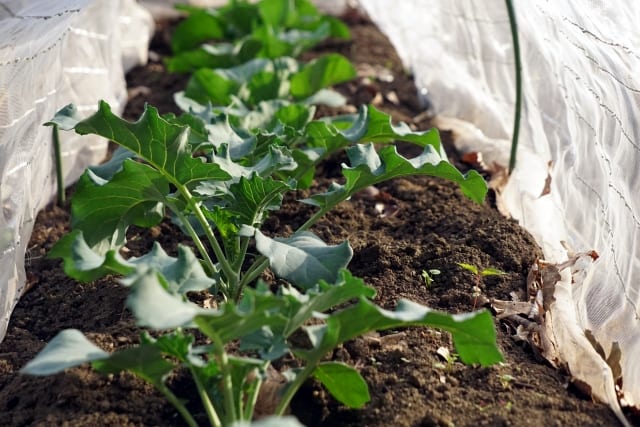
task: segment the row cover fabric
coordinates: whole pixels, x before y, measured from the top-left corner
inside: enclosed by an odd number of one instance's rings
[[[0,304],[0,341],[4,338],[11,313],[21,294],[25,284],[24,263],[29,261],[28,243],[38,211],[51,201],[56,191],[55,166],[52,144],[52,128],[42,126],[63,106],[74,102],[81,113],[89,114],[95,110],[100,99],[108,101],[117,112],[123,109],[127,94],[123,70],[146,61],[148,43],[153,27],[152,17],[132,0],[107,1],[93,0],[69,0],[59,1],[37,0],[1,0],[0,5]],[[86,166],[104,159],[107,145],[104,139],[77,136],[61,131],[61,148],[65,182],[70,183],[80,175]]]
[[[640,408],[640,315],[637,308],[640,301],[640,132],[640,32],[636,31],[640,16],[640,5],[636,2],[579,0],[571,2],[528,1],[515,2],[523,64],[523,115],[518,162],[504,194],[509,211],[535,236],[549,261],[560,262],[568,258],[562,240],[578,251],[595,249],[601,257],[580,277],[568,277],[554,289],[556,301],[547,320],[560,357],[575,378],[589,384],[594,396],[610,404],[618,412],[615,386],[617,377],[586,336],[591,333],[607,358],[621,350],[621,402]],[[405,0],[390,5],[386,0],[361,0],[361,5],[387,34],[440,115],[465,120],[438,119],[460,133],[462,149],[482,151],[486,160],[507,164],[515,105],[515,76],[512,37],[504,0],[477,1]],[[550,194],[542,195],[549,168],[551,179]]]

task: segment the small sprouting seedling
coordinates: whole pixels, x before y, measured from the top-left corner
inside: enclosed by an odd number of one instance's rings
[[[432,276],[435,276],[441,274],[440,270],[436,269],[431,269],[427,270],[423,270],[421,274],[421,275],[424,280],[426,287],[429,288],[431,287],[435,280]]]
[[[475,278],[475,283],[472,289],[472,295],[474,299],[473,308],[475,310],[477,303],[477,299],[481,294],[481,290],[480,286],[484,277],[491,276],[500,276],[508,274],[503,271],[496,268],[488,267],[490,268],[481,269],[475,265],[464,263],[457,263],[460,267],[474,274]]]
[[[436,352],[444,361],[447,364],[439,363],[433,365],[437,368],[445,369],[444,370],[449,373],[453,371],[453,368],[458,359],[458,354],[450,352],[447,347],[439,347]]]
[[[510,388],[511,384],[515,379],[512,375],[506,374],[500,374],[499,373],[498,378],[504,390],[506,390]]]

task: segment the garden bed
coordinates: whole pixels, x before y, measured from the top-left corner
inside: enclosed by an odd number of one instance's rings
[[[505,356],[505,364],[487,368],[467,366],[452,358],[447,362],[436,352],[442,347],[454,350],[449,334],[423,327],[361,337],[338,348],[331,357],[357,367],[370,386],[371,402],[362,410],[350,410],[338,404],[317,383],[308,383],[293,401],[292,412],[307,426],[526,425],[617,425],[617,420],[605,405],[594,403],[571,387],[566,376],[536,359],[531,349],[510,337],[508,332],[497,320],[498,342]],[[397,300],[404,297],[442,311],[458,313],[474,309],[474,277],[456,263],[498,268],[508,274],[484,279],[484,291],[489,298],[510,299],[511,292],[524,293],[528,269],[541,254],[533,239],[512,220],[504,219],[488,202],[479,206],[463,196],[455,184],[434,178],[397,179],[379,186],[380,193],[363,195],[343,203],[317,223],[312,230],[331,245],[348,239],[355,253],[348,269],[377,289],[376,304],[393,309]],[[102,376],[85,366],[46,378],[20,376],[17,371],[63,328],[78,328],[101,347],[109,351],[138,342],[140,331],[124,304],[127,292],[112,276],[84,285],[65,276],[58,261],[44,258],[51,246],[69,229],[69,210],[51,206],[38,216],[27,256],[28,287],[13,316],[6,338],[0,346],[0,426],[45,425],[85,426],[90,425],[182,425],[182,419],[157,391],[128,373]],[[367,77],[338,86],[354,105],[372,103],[399,121],[405,121],[419,130],[430,127],[421,112],[413,84],[386,38],[367,20],[354,14],[350,22],[353,40],[346,42],[327,42],[306,57],[325,51],[339,52],[350,58]],[[132,70],[128,77],[131,99],[124,116],[137,119],[145,101],[159,108],[160,112],[178,111],[170,96],[186,84],[183,78],[165,73],[161,59],[167,52],[167,26],[160,27],[151,47],[155,54],[148,65]],[[172,255],[178,243],[187,241],[172,225],[164,223],[149,230],[133,229],[128,237],[141,252],[148,250],[156,240]],[[289,199],[267,222],[266,231],[287,234],[299,226],[312,208]],[[333,158],[323,164],[313,186],[322,188],[338,177],[340,158]],[[188,394],[194,387],[179,375],[169,382],[179,395]],[[421,272],[436,269],[440,271],[427,286]],[[204,425],[206,420],[195,399],[190,408]],[[454,163],[457,158],[446,133],[442,135]]]

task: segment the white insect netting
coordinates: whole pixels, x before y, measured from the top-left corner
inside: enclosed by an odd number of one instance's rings
[[[640,175],[640,127],[636,115],[640,109],[640,33],[640,4],[618,0],[558,2],[532,0],[515,2],[523,61],[524,95],[518,164],[502,194],[508,211],[537,238],[548,261],[558,263],[570,257],[561,241],[578,251],[595,249],[601,257],[592,265],[582,260],[555,285],[554,300],[543,325],[554,347],[546,354],[554,364],[568,367],[573,377],[589,385],[594,396],[608,403],[620,416],[618,400],[640,408],[640,366],[633,354],[640,354],[639,300],[640,274]],[[120,107],[125,97],[121,59],[124,48],[132,62],[145,59],[148,34],[131,34],[151,28],[147,16],[130,0],[109,3],[97,0],[51,1],[0,1],[0,229],[0,338],[4,335],[8,317],[24,282],[23,259],[35,214],[50,200],[54,190],[50,129],[39,126],[70,101],[89,111],[101,97]],[[460,149],[482,152],[486,161],[508,164],[515,96],[513,44],[504,0],[436,0],[360,0],[360,4],[388,36],[434,105],[441,126],[455,129]],[[63,148],[67,180],[78,176],[83,167],[101,157],[105,145],[97,141],[76,141],[67,133]],[[346,0],[319,1],[318,5],[333,11]],[[172,3],[164,0],[146,0],[151,6]],[[543,191],[550,172],[550,192]]]
[[[538,239],[548,261],[560,262],[568,258],[560,240],[567,241],[574,250],[596,250],[601,258],[575,278],[567,277],[555,286],[555,301],[546,317],[546,327],[555,346],[556,364],[566,364],[574,377],[589,384],[594,395],[617,409],[615,382],[621,376],[622,400],[629,405],[640,407],[640,326],[638,309],[640,281],[640,104],[640,6],[637,2],[591,1],[553,2],[536,0],[515,2],[523,64],[523,109],[518,163],[503,195],[510,213]],[[507,164],[514,112],[515,86],[513,47],[507,11],[503,0],[477,1],[406,0],[393,2],[393,8],[388,0],[361,0],[361,4],[393,42],[404,62],[414,71],[418,85],[426,89],[439,115],[459,118],[475,125],[444,118],[439,121],[459,132],[461,148],[482,151],[486,160]],[[550,193],[542,196],[550,160],[552,164]],[[605,358],[594,349],[600,345]],[[613,371],[604,359],[609,358]]]
[[[83,0],[50,1],[46,0],[1,0],[0,5],[0,205],[0,340],[4,337],[11,312],[21,294],[25,282],[24,263],[30,234],[38,211],[52,200],[56,186],[51,127],[42,127],[62,106],[72,102],[87,114],[96,109],[99,99],[106,99],[118,111],[124,107],[126,95],[123,67],[130,67],[146,60],[148,41],[154,25],[150,15],[132,0],[113,1]],[[65,181],[70,183],[77,178],[87,165],[103,160],[106,150],[106,141],[96,138],[80,138],[64,132],[60,134]]]

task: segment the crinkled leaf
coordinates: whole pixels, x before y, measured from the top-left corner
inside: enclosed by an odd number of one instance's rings
[[[158,329],[166,329],[187,326],[191,324],[194,317],[204,310],[194,304],[184,300],[181,296],[168,292],[160,281],[159,274],[152,270],[147,270],[136,275],[135,281],[129,285],[133,288],[127,299],[127,305],[135,315],[138,325]]]
[[[163,383],[167,375],[174,369],[174,365],[164,358],[159,348],[152,345],[143,343],[138,346],[120,350],[112,354],[107,358],[93,362],[92,365],[97,371],[106,374],[118,373],[122,371],[128,371],[150,383],[157,386]]]
[[[304,99],[324,88],[353,79],[357,74],[355,68],[348,59],[338,54],[329,54],[320,57],[303,66],[301,70],[294,74],[291,78],[291,95],[297,99]]]
[[[269,146],[268,151],[264,156],[251,165],[245,165],[235,162],[231,159],[230,154],[226,148],[221,149],[218,155],[213,156],[212,160],[237,180],[241,177],[249,177],[255,174],[265,177],[271,174],[275,171],[284,170],[284,171],[295,170],[297,165],[286,148],[283,147]],[[207,181],[198,187],[198,192],[203,195],[210,194],[206,189],[211,181]],[[217,190],[220,187],[216,184],[214,184]]]
[[[242,177],[238,183],[231,185],[227,198],[230,202],[226,207],[232,212],[239,223],[253,226],[258,226],[264,221],[267,211],[280,209],[284,193],[292,189],[292,185],[269,178],[263,178],[255,174],[248,178]]]
[[[64,235],[54,246],[48,254],[48,258],[62,258],[64,271],[68,276],[80,281],[89,282],[105,276],[109,274],[120,274],[124,275],[131,272],[135,269],[125,261],[119,254],[117,250],[108,250],[103,254],[97,252],[90,248],[84,239],[82,231],[78,230],[74,230],[68,234]]]
[[[221,171],[217,165],[203,162],[201,158],[194,158],[189,143],[189,127],[172,124],[160,117],[156,108],[147,105],[143,114],[135,123],[128,122],[114,115],[106,102],[101,101],[97,112],[88,118],[75,124],[76,133],[83,135],[92,133],[110,139],[134,152],[167,177],[171,177],[181,184],[185,185],[191,182],[206,179],[226,180],[230,178],[225,172]]]
[[[257,250],[269,259],[271,269],[279,276],[299,286],[306,288],[313,286],[320,280],[332,282],[337,279],[339,270],[346,267],[353,255],[353,251],[347,242],[334,246],[329,246],[311,232],[298,233],[289,238],[283,238],[271,239],[256,229],[255,237]]]
[[[205,290],[215,285],[216,281],[208,276],[197,258],[189,247],[182,245],[178,245],[178,258],[170,257],[162,248],[159,243],[155,242],[151,251],[141,257],[128,259],[128,264],[136,266],[139,271],[151,269],[162,274],[168,285],[168,291],[176,294],[183,295],[188,292]]]
[[[215,206],[210,209],[203,207],[203,212],[208,220],[213,223],[223,239],[228,239],[233,236],[239,231],[239,227],[234,222],[233,213],[227,209]]]
[[[331,394],[335,398],[342,403],[351,408],[362,408],[370,399],[368,387],[366,382],[357,370],[341,362],[323,362],[313,371],[313,376],[321,382]]]
[[[91,342],[79,331],[75,329],[68,329],[62,331],[55,336],[35,358],[19,371],[24,374],[35,375],[50,375],[81,364],[107,358],[109,354],[101,349]]]
[[[206,125],[209,141],[216,149],[220,148],[222,144],[227,144],[229,155],[232,160],[237,160],[251,153],[256,145],[256,137],[243,129],[237,129],[231,126],[228,115],[220,115],[212,117],[211,123]]]
[[[298,352],[299,356],[317,360],[340,343],[371,331],[410,326],[420,325],[441,328],[451,333],[457,352],[464,363],[470,364],[477,363],[483,366],[494,364],[504,360],[496,344],[496,335],[491,314],[485,310],[472,313],[454,315],[435,311],[416,303],[405,300],[400,301],[395,311],[388,311],[376,306],[368,300],[362,298],[357,304],[333,314],[327,318],[325,326],[309,328],[310,336],[315,341],[314,350],[307,352]]]
[[[413,175],[425,175],[441,177],[459,184],[463,194],[479,204],[483,201],[487,191],[487,186],[483,178],[473,170],[464,175],[460,172],[444,158],[430,145],[426,146],[422,154],[412,159],[408,159],[398,154],[395,146],[386,146],[377,154],[372,144],[366,145],[356,145],[346,149],[351,163],[351,167],[343,166],[343,173],[347,181],[342,185],[333,183],[327,192],[315,195],[302,201],[322,208],[330,207],[348,198],[355,193],[368,186],[394,178]]]

